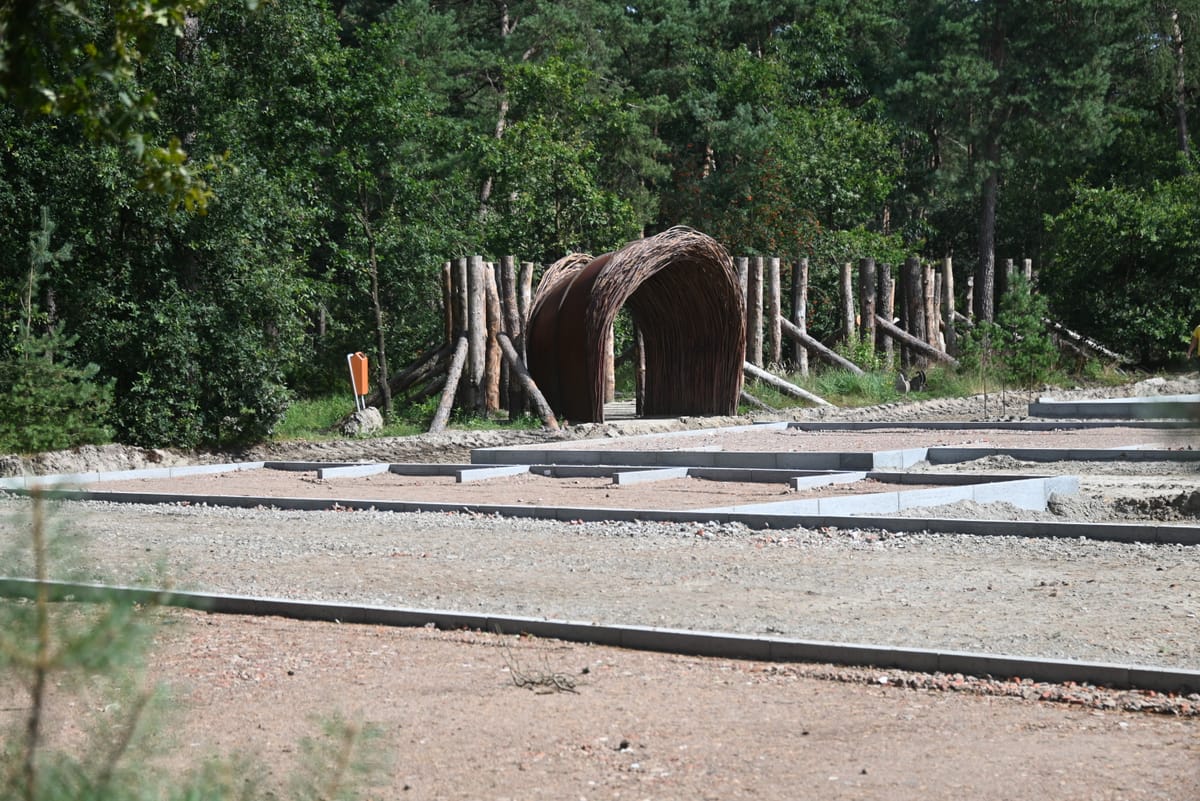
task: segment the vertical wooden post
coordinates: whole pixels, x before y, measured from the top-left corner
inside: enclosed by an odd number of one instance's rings
[[[760,368],[763,364],[763,340],[762,323],[763,301],[763,256],[755,256],[751,261],[748,276],[748,304],[747,327],[748,347],[750,351],[748,361]]]
[[[878,278],[878,313],[889,321],[894,321],[895,284],[891,264],[880,264],[877,270]],[[882,339],[885,368],[890,370],[895,366],[894,345],[892,337],[885,335]]]
[[[807,313],[809,266],[809,259],[805,257],[800,259],[794,264],[793,271],[792,294],[793,322],[802,332],[807,333]],[[809,372],[808,350],[797,340],[794,352],[798,370],[802,376],[807,376]]]
[[[781,283],[781,261],[779,257],[770,257],[767,262],[768,270],[768,322],[770,361],[771,365],[781,365],[783,360],[782,349],[782,332],[780,320],[782,312]]]
[[[1004,263],[1004,268],[1002,272],[1003,280],[1003,285],[1001,291],[998,291],[996,297],[996,310],[998,311],[1003,297],[1011,288],[1013,284],[1015,272],[1015,266],[1013,258],[1007,258]]]
[[[469,264],[467,258],[459,258],[454,264],[452,273],[454,294],[455,320],[455,337],[465,333],[468,327],[469,297]]]
[[[974,309],[973,297],[974,295],[974,275],[972,275],[967,277],[967,286],[965,296],[965,308],[969,317],[973,319]]]
[[[486,361],[486,336],[487,274],[486,266],[481,256],[476,255],[468,258],[467,281],[467,328],[468,344],[466,401],[472,411],[481,415],[486,413],[486,397],[483,384]]]
[[[532,304],[532,290],[534,267],[534,262],[521,261],[519,271],[519,289],[518,300],[522,330],[528,321],[529,312]],[[524,360],[525,356],[523,350],[524,344],[523,341],[518,349],[518,353]]]
[[[921,264],[919,258],[910,255],[906,260],[904,269],[905,273],[906,293],[905,303],[907,310],[908,333],[915,338],[922,341],[927,341],[925,332],[924,295]],[[908,354],[906,366],[915,367],[922,363],[921,357],[910,347],[905,349]]]
[[[635,363],[635,410],[638,417],[643,414],[645,395],[646,364],[645,357],[645,348],[643,336],[640,330],[635,327],[636,344]]]
[[[605,392],[604,403],[612,403],[615,399],[615,332],[613,326],[608,326],[605,337]]]
[[[852,274],[853,266],[851,262],[846,262],[841,265],[840,283],[843,318],[842,334],[844,343],[848,343],[853,340],[855,329],[855,302],[852,285]]]
[[[485,274],[486,288],[486,314],[485,371],[484,385],[485,405],[484,411],[488,414],[500,408],[502,363],[503,359],[498,337],[502,327],[502,314],[494,264],[488,263]]]
[[[1033,264],[1032,259],[1027,258],[1023,260],[1023,274],[1027,284],[1032,288],[1033,280]]]
[[[933,307],[933,318],[935,322],[935,329],[934,333],[937,341],[934,345],[945,352],[944,324],[941,301],[942,297],[942,273],[937,267],[931,264],[934,288],[932,299]]]
[[[504,326],[518,356],[523,360],[524,324],[517,293],[516,261],[514,256],[503,256],[500,263],[501,291],[502,306],[504,317]],[[510,419],[514,419],[524,412],[526,400],[522,383],[518,380],[509,380],[506,403]]]
[[[859,259],[859,294],[860,338],[869,352],[873,352],[875,344],[875,337],[876,327],[875,323],[876,293],[875,260],[869,257]]]
[[[955,315],[955,297],[952,258],[948,256],[943,259],[942,266],[942,305],[945,324],[945,338],[946,352],[954,356],[958,354]]]
[[[441,276],[444,329],[443,333],[446,343],[453,341],[455,329],[453,280],[452,273],[452,263],[448,261],[443,263]]]
[[[749,289],[749,259],[746,257],[735,257],[735,267],[737,272],[743,303],[743,318],[747,325],[747,332],[749,332],[749,325],[748,323],[750,314],[749,310],[750,306]],[[751,351],[750,346],[749,336],[747,336],[745,354],[745,358],[749,360]]]
[[[939,315],[938,309],[935,272],[931,262],[922,262],[922,283],[923,295],[922,299],[925,323],[925,341],[932,346],[940,349]]]

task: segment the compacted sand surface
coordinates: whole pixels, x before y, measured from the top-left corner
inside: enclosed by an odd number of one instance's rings
[[[1200,694],[1168,697],[1145,692],[1035,683],[1018,676],[980,677],[695,658],[462,631],[409,630],[165,611],[148,667],[177,700],[168,764],[192,763],[211,752],[255,756],[271,785],[282,789],[318,719],[336,714],[378,726],[389,765],[360,797],[390,799],[798,799],[1200,799]],[[881,531],[877,528],[754,531],[735,524],[568,523],[457,513],[318,512],[69,502],[59,507],[60,537],[78,559],[55,575],[253,595],[417,607],[1199,669],[1200,663],[1200,548]],[[1181,496],[1197,488],[1195,468],[1165,463],[1150,472],[1099,462],[1084,469],[1077,514],[1114,514],[1121,498],[1141,497],[1117,519],[1153,521],[1153,498]],[[10,575],[29,575],[33,565],[23,550],[28,500],[0,497],[0,549]],[[105,717],[113,708],[56,692],[49,737],[70,739],[82,717]],[[24,690],[12,681],[0,683],[0,723],[20,725]],[[930,468],[1026,471],[1029,467],[997,458],[989,464]],[[1022,514],[991,507],[958,509],[958,514]],[[1185,523],[1195,517],[1186,500],[1171,508]],[[1068,463],[1033,467],[1038,472],[1079,469]],[[411,448],[400,461],[435,461]],[[346,461],[353,444],[326,449]],[[312,458],[299,448],[272,458]]]

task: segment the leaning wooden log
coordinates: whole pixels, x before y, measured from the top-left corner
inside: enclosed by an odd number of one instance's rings
[[[856,375],[864,375],[864,371],[852,362],[846,359],[824,345],[819,341],[809,335],[786,319],[781,318],[781,330],[795,341],[820,356],[833,365],[846,370]]]
[[[444,372],[435,376],[429,381],[417,389],[406,398],[406,402],[411,405],[419,404],[428,398],[440,393],[444,388],[446,381],[446,375]]]
[[[511,340],[506,333],[502,332],[496,336],[503,354],[508,362],[512,372],[520,383],[528,396],[532,401],[544,425],[552,431],[556,431],[560,428],[557,420],[550,407],[520,358]]]
[[[777,412],[778,410],[752,395],[744,389],[740,391],[740,397],[741,401],[748,405],[767,412]]]
[[[774,375],[746,361],[743,366],[744,371],[751,376],[791,396],[814,403],[820,406],[832,406],[834,405],[820,397]]]
[[[1133,360],[1128,357],[1110,350],[1094,340],[1067,328],[1060,323],[1047,319],[1043,319],[1043,324],[1052,331],[1062,337],[1071,341],[1083,349],[1091,351],[1093,355],[1098,355],[1120,363],[1129,363]]]
[[[461,378],[468,351],[468,338],[464,335],[459,337],[447,372],[446,381],[436,413],[430,427],[429,432],[434,433],[444,430],[454,404],[455,395]]]
[[[402,370],[390,378],[389,383],[394,394],[399,394],[417,383],[427,379],[429,375],[444,369],[444,364],[452,354],[453,349],[451,343],[447,342],[436,347],[428,349],[417,357]]]
[[[430,376],[443,371],[452,352],[452,347],[448,342],[441,345],[428,349],[418,356],[401,371],[390,378],[389,383],[393,396],[400,395],[416,384],[427,380]],[[380,398],[380,391],[376,390],[366,397],[366,405],[378,405]]]
[[[939,362],[955,367],[959,366],[958,360],[901,330],[889,321],[878,315],[876,317],[877,325],[887,334],[908,346],[915,352]]]

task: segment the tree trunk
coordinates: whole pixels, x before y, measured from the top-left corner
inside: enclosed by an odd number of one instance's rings
[[[842,357],[835,352],[826,347],[819,341],[786,320],[781,321],[781,331],[798,343],[810,349],[819,356],[825,358],[829,363],[842,368],[856,375],[863,375],[864,371],[852,362]]]
[[[1190,141],[1187,116],[1188,108],[1183,34],[1179,22],[1179,9],[1171,9],[1170,14],[1172,51],[1174,58],[1174,95],[1178,149],[1184,156],[1183,162],[1185,171],[1189,169]]]
[[[448,370],[446,380],[439,404],[429,430],[432,434],[444,430],[449,419],[458,385],[461,379],[469,348],[468,341],[466,335],[460,335]]]
[[[855,328],[855,303],[852,286],[852,275],[853,265],[849,261],[841,265],[841,295],[843,315],[843,325],[842,329],[843,341],[848,344],[853,340]]]
[[[945,340],[947,353],[953,355],[957,354],[957,339],[956,334],[954,280],[951,257],[947,256],[943,259],[942,272],[942,303],[945,322]]]
[[[497,337],[498,344],[514,375],[533,402],[536,409],[545,426],[552,431],[556,431],[560,428],[557,420],[550,407],[531,376],[517,352],[511,340],[505,333],[501,332]]]
[[[809,268],[809,261],[807,257],[799,259],[794,266],[793,281],[793,323],[801,331],[807,334],[807,311]],[[808,376],[809,370],[808,349],[798,340],[795,344],[795,358],[799,372],[803,376]]]
[[[824,399],[776,376],[746,361],[744,367],[745,372],[756,379],[771,386],[784,393],[800,399],[808,401],[820,406],[834,406]]]
[[[370,280],[370,293],[374,315],[379,375],[379,391],[382,402],[382,415],[386,419],[390,416],[392,408],[392,399],[386,350],[385,318],[381,300],[378,263],[374,232],[367,215],[370,206],[360,186],[360,208],[358,214],[358,220],[363,230],[368,246],[368,265]]]
[[[880,264],[877,270],[877,286],[878,290],[877,305],[879,314],[890,321],[894,319],[894,308],[895,286],[891,264]],[[892,338],[882,337],[882,348],[878,347],[881,339],[877,337],[876,341],[877,351],[881,349],[884,359],[885,369],[892,369],[895,363],[894,354],[894,344]]]
[[[859,301],[860,339],[864,344],[864,349],[868,352],[873,352],[875,344],[875,329],[876,291],[875,262],[873,258],[861,258],[859,264]]]
[[[975,315],[977,320],[990,322],[994,321],[995,303],[995,232],[998,191],[998,170],[993,159],[999,156],[999,143],[989,142],[987,147],[989,158],[989,170],[982,187],[982,200],[979,224],[979,264],[977,269],[975,287]]]
[[[486,321],[485,398],[485,413],[490,414],[501,407],[502,363],[502,356],[497,337],[502,329],[502,312],[496,278],[496,270],[492,264],[488,264],[485,271],[486,289]]]
[[[746,360],[761,368],[763,361],[763,347],[762,324],[763,302],[763,259],[760,255],[751,260],[748,276],[747,305],[747,339],[749,353]]]
[[[468,344],[466,404],[476,415],[486,415],[486,396],[484,380],[487,352],[487,267],[481,256],[475,255],[468,260],[467,285],[467,328]]]
[[[779,321],[781,317],[782,305],[781,293],[780,258],[772,257],[767,261],[768,287],[768,322],[770,361],[771,365],[778,365],[782,363],[782,338]]]

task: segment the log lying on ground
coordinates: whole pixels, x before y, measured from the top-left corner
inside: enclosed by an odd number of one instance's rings
[[[461,378],[468,351],[468,340],[466,335],[462,335],[458,339],[447,373],[446,381],[436,413],[429,429],[430,434],[443,431],[449,419],[459,382]]]
[[[1043,324],[1054,333],[1063,338],[1069,340],[1081,349],[1089,352],[1094,356],[1101,356],[1115,362],[1129,364],[1132,360],[1128,357],[1110,350],[1094,340],[1067,328],[1060,323],[1047,319],[1043,319]]]
[[[918,353],[939,362],[955,367],[959,366],[958,360],[923,341],[910,335],[879,315],[876,315],[876,321],[880,330],[908,346]]]
[[[834,406],[831,403],[820,397],[778,377],[746,361],[744,365],[744,371],[751,376],[791,396],[812,402],[821,406]]]
[[[864,371],[856,365],[825,346],[817,340],[806,333],[785,318],[780,317],[782,331],[794,340],[806,348],[812,351],[834,365],[843,368],[856,375],[863,375]]]
[[[553,412],[523,363],[510,339],[506,333],[500,332],[496,337],[504,356],[509,363],[511,369],[527,394],[533,402],[544,425],[552,431],[558,431],[559,425]]]
[[[769,412],[777,412],[778,410],[750,394],[743,388],[740,392],[740,397],[743,402],[758,409]]]

